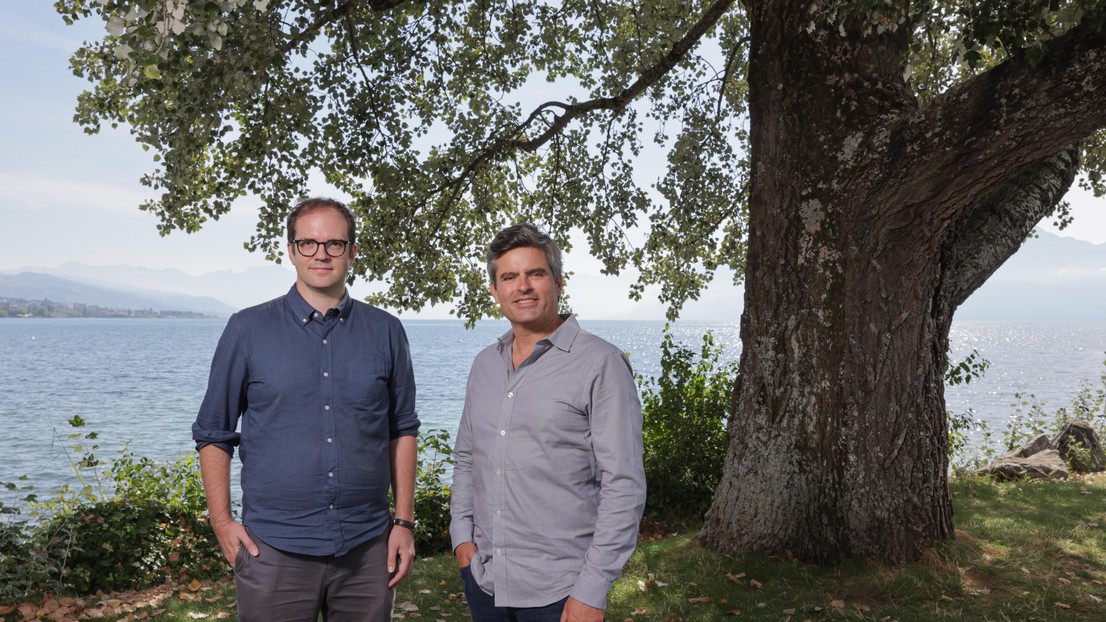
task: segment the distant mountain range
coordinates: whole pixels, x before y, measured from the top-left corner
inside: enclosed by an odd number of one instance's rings
[[[236,310],[268,300],[287,291],[295,277],[290,266],[269,265],[236,272],[228,270],[193,276],[178,270],[159,270],[129,266],[92,266],[68,262],[55,268],[28,268],[0,274],[0,297],[50,300],[66,304],[76,302],[114,308],[193,312],[225,317]],[[955,312],[957,320],[1106,321],[1106,244],[1095,244],[1044,233],[1030,240]],[[596,274],[577,273],[568,282],[569,301],[585,319],[664,319],[664,306],[654,299],[632,304],[625,300],[625,288],[612,287],[613,279]],[[740,316],[743,288],[732,286],[722,274],[700,299],[688,304],[680,317],[685,320],[736,322]],[[364,297],[369,287],[360,284],[353,288],[353,296]],[[448,317],[448,307],[418,317]]]
[[[201,297],[151,291],[128,291],[123,289],[92,285],[47,274],[32,272],[23,272],[16,274],[0,274],[0,297],[50,301],[65,304],[80,303],[101,307],[120,309],[164,311],[184,311],[225,317],[236,310],[225,303],[211,297]]]
[[[954,318],[964,320],[1041,320],[1096,321],[1106,320],[1106,244],[1095,244],[1041,232],[1038,237],[1027,241],[1000,269],[957,310]]]

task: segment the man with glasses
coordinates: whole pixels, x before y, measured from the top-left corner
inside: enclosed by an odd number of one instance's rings
[[[344,204],[330,199],[313,198],[299,201],[287,218],[288,254],[297,272],[296,282],[283,297],[234,313],[224,330],[213,359],[208,388],[193,427],[211,523],[224,555],[234,569],[239,617],[242,621],[307,620],[390,622],[395,586],[408,574],[414,557],[414,486],[419,422],[415,410],[415,386],[406,334],[397,318],[349,296],[344,283],[356,254],[354,217]],[[233,519],[230,506],[230,463],[236,445],[241,459],[242,523]],[[388,490],[394,498],[395,516],[389,511]]]

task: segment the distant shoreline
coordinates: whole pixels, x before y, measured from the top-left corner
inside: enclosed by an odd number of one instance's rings
[[[76,302],[72,303],[55,302],[48,300],[31,300],[16,298],[0,297],[0,319],[62,319],[71,318],[160,319],[164,318],[177,319],[215,319],[219,316],[189,311],[142,309],[128,309],[105,307]]]

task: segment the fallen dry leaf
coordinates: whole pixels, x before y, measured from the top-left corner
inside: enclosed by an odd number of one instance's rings
[[[727,615],[734,616],[741,616],[743,612],[739,609],[732,609],[728,611],[727,610]]]
[[[208,617],[208,614],[196,612],[189,612],[187,617],[194,619],[203,619]]]
[[[845,609],[845,603],[843,600],[835,599],[830,602],[830,606],[836,609]]]
[[[1071,609],[1071,605],[1068,604],[1063,602],[1058,601],[1054,603],[1056,607],[1063,609]]]
[[[747,574],[743,572],[735,574],[727,573],[724,575],[726,579],[736,583],[740,582]]]
[[[783,612],[786,615],[794,615],[796,611],[794,608],[787,608],[789,609],[784,609]]]
[[[854,608],[861,612],[870,612],[871,608],[867,605],[866,604],[858,603],[859,604],[854,604]]]
[[[631,616],[645,615],[648,611],[644,608],[638,608],[631,612]]]
[[[711,598],[706,596],[702,597],[696,597],[688,598],[688,602],[693,603],[707,603],[711,601]]]
[[[762,589],[763,585],[759,581],[755,580],[750,580],[750,586],[754,588],[755,589]]]

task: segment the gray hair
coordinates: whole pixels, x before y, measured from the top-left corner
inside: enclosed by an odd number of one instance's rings
[[[490,281],[494,286],[496,279],[496,264],[499,257],[513,249],[527,247],[536,248],[542,251],[554,278],[557,283],[563,283],[561,250],[552,238],[530,223],[522,223],[505,228],[498,232],[489,245],[487,255],[487,268]]]

